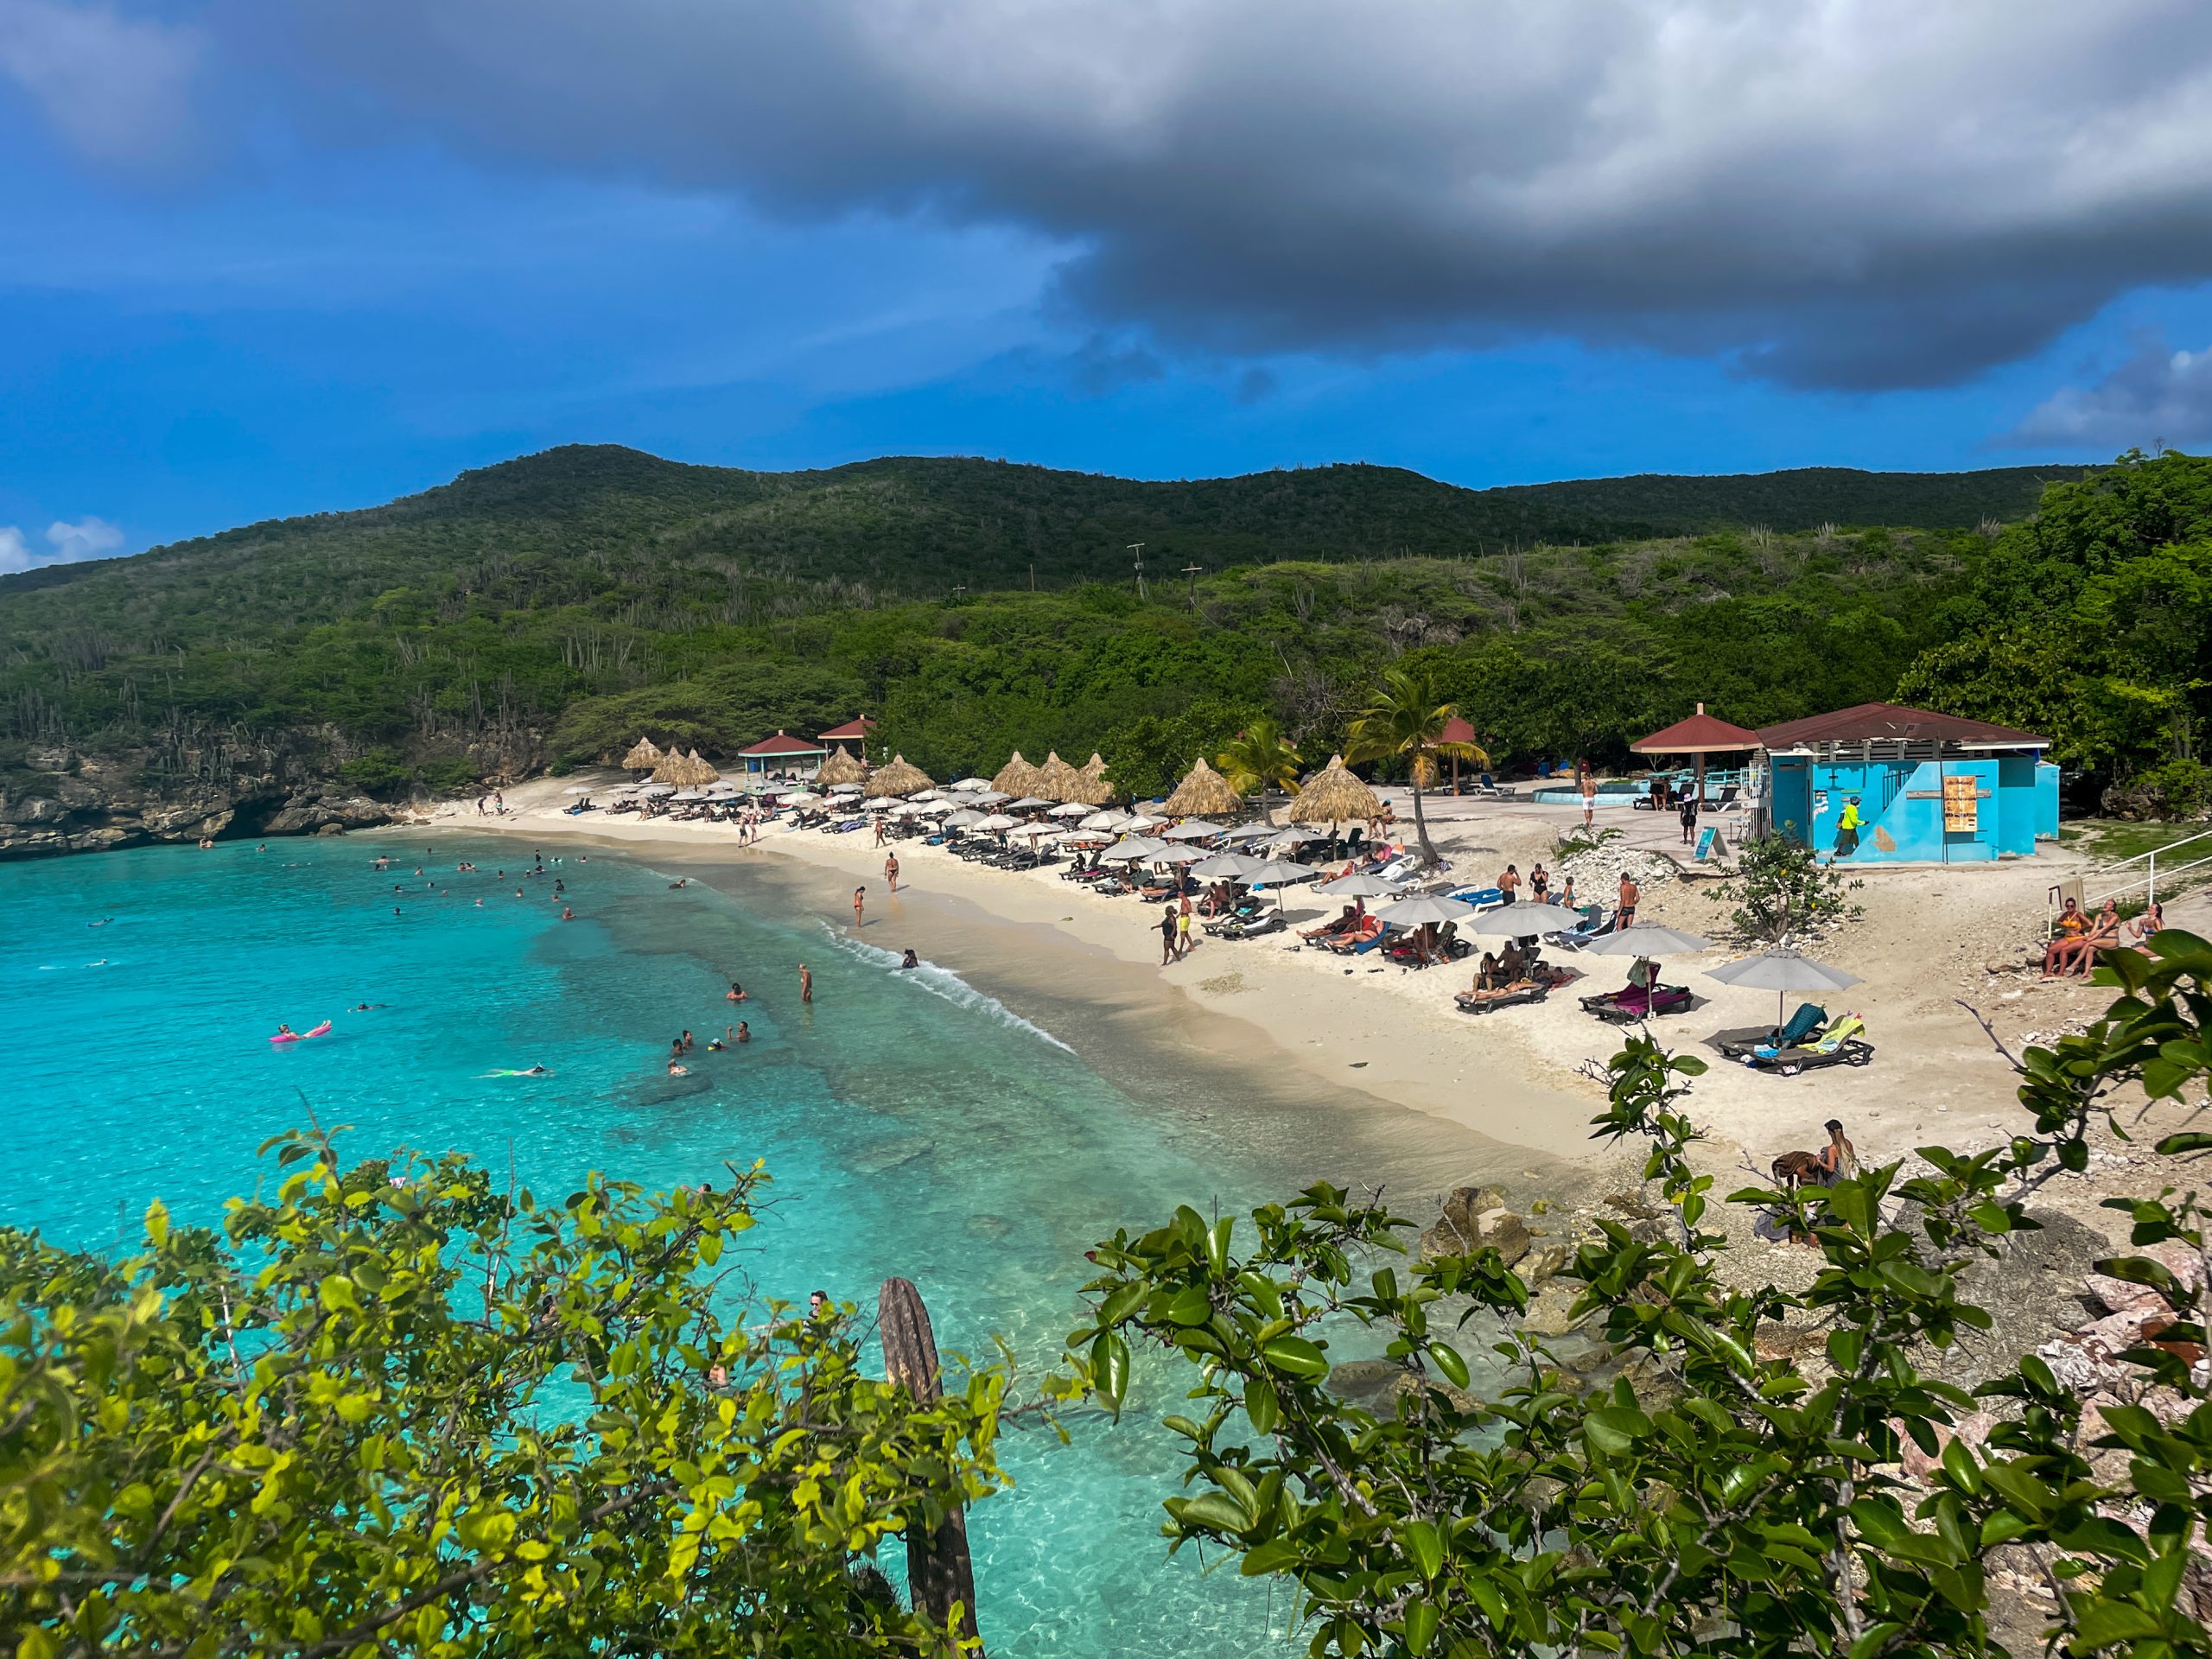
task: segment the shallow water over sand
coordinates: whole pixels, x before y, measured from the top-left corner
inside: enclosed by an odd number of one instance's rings
[[[0,1033],[11,1059],[0,1142],[18,1177],[0,1217],[77,1245],[111,1247],[156,1195],[198,1220],[262,1175],[256,1145],[314,1111],[365,1156],[400,1145],[462,1150],[546,1187],[596,1168],[657,1187],[718,1177],[725,1160],[768,1162],[776,1200],[748,1268],[758,1290],[796,1300],[816,1285],[872,1313],[877,1283],[896,1273],[921,1287],[944,1348],[988,1360],[1002,1338],[1031,1375],[1051,1364],[1077,1310],[1086,1246],[1119,1225],[1153,1225],[1179,1202],[1228,1209],[1288,1192],[1320,1176],[1370,1176],[1430,1191],[1461,1178],[1480,1148],[1270,1079],[1248,1058],[1200,1054],[1080,962],[1002,1001],[951,971],[892,972],[896,949],[929,938],[856,939],[788,881],[741,872],[678,890],[644,863],[568,845],[537,878],[522,846],[441,836],[429,850],[396,834],[326,842],[162,849],[0,868]],[[1175,1489],[1172,1438],[1149,1421],[1176,1408],[1181,1380],[1159,1370],[1121,1427],[1077,1417],[1070,1448],[1043,1430],[1015,1430],[1001,1450],[1018,1485],[972,1516],[983,1634],[995,1655],[1266,1654],[1284,1646],[1285,1592],[1164,1556],[1158,1502]],[[698,1052],[688,1078],[662,1073],[670,1038],[688,1024],[702,1043],[741,1013],[754,1040],[727,1054]],[[283,1050],[264,1040],[280,1020],[304,1031],[327,1016],[332,1035]],[[817,1002],[798,1002],[798,962],[814,969]],[[753,995],[739,1009],[721,1001],[732,977]],[[541,1063],[552,1078],[485,1077]]]

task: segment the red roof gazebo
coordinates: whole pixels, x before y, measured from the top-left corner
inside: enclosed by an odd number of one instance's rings
[[[812,757],[817,763],[827,756],[828,749],[801,738],[791,737],[780,729],[774,736],[761,741],[739,752],[738,758],[743,761],[748,772],[766,772],[772,763],[790,763]]]
[[[1697,703],[1695,714],[1630,744],[1632,752],[1649,755],[1688,754],[1694,757],[1696,796],[1701,805],[1704,796],[1705,758],[1707,753],[1758,749],[1761,746],[1761,734],[1707,715],[1703,702]]]
[[[1446,744],[1474,744],[1478,742],[1477,734],[1471,724],[1462,716],[1455,715],[1444,725],[1438,740]],[[1459,759],[1455,753],[1452,758],[1452,789],[1455,797],[1459,791]]]
[[[817,734],[817,741],[825,746],[844,743],[863,744],[878,723],[864,715]]]

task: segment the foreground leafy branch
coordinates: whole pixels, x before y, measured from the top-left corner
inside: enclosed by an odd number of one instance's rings
[[[729,1187],[654,1196],[597,1179],[556,1205],[494,1185],[458,1156],[340,1167],[328,1138],[285,1136],[274,1200],[233,1200],[220,1236],[148,1212],[144,1253],[115,1263],[0,1230],[0,1620],[22,1659],[101,1652],[222,1656],[948,1653],[963,1644],[904,1610],[863,1561],[883,1540],[993,1491],[1000,1377],[979,1373],[962,1392],[928,1401],[861,1372],[855,1332],[772,1303],[754,1329],[722,1320],[724,1252],[753,1224],[766,1173],[747,1170]]]
[[[2085,1167],[2088,1132],[2131,1092],[2171,1099],[2212,1072],[2212,948],[2170,931],[2156,957],[2122,960],[2123,995],[2091,1031],[2026,1055],[2019,1094],[2033,1130],[1975,1157],[1926,1148],[1932,1173],[1905,1180],[1893,1165],[1810,1196],[1747,1189],[1730,1201],[1764,1205],[1817,1247],[1825,1263],[1808,1292],[1731,1289],[1714,1269],[1726,1239],[1707,1229],[1711,1180],[1690,1159],[1698,1135],[1681,1103],[1704,1064],[1636,1038],[1610,1064],[1600,1139],[1638,1139],[1675,1218],[1673,1236],[1649,1239],[1607,1220],[1562,1275],[1623,1363],[1610,1385],[1578,1395],[1542,1341],[1516,1328],[1529,1293],[1491,1249],[1400,1266],[1402,1219],[1325,1185],[1251,1213],[1249,1246],[1239,1251],[1236,1217],[1209,1223],[1186,1207],[1158,1230],[1100,1246],[1093,1315],[1071,1338],[1066,1389],[1122,1408],[1136,1351],[1165,1348],[1195,1370],[1192,1412],[1165,1420],[1188,1444],[1187,1494],[1166,1500],[1168,1537],[1236,1555],[1243,1573],[1295,1581],[1316,1655],[1759,1654],[1991,1653],[1987,1557],[2003,1545],[2033,1550],[2058,1591],[2051,1640],[2069,1654],[2199,1655],[2212,1650],[2201,1615],[2212,1508],[2212,1407],[2184,1356],[2203,1343],[2199,1291],[2147,1257],[2100,1263],[2102,1271],[2157,1287],[2175,1313],[2159,1341],[2126,1356],[2142,1384],[2139,1403],[2106,1406],[2102,1436],[2083,1447],[2082,1402],[2033,1355],[1976,1393],[2009,1410],[1980,1454],[1949,1431],[1978,1402],[1929,1370],[1930,1357],[1992,1321],[1959,1294],[1962,1268],[2034,1225],[2024,1205],[2050,1171]],[[1332,1346],[1383,1354],[1402,1373],[1386,1403],[1369,1410],[1329,1390]],[[2195,1198],[2129,1200],[2136,1243],[2206,1243]],[[1760,1325],[1783,1319],[1826,1331],[1819,1358],[1761,1357]],[[2124,1484],[2096,1484],[2082,1451],[2124,1447],[2132,1459]],[[2212,1136],[2184,1133],[2160,1143],[2181,1157],[2212,1147]],[[1921,1481],[1904,1474],[1907,1442],[1938,1462]]]

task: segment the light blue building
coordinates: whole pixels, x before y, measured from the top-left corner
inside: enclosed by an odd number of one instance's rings
[[[1766,778],[1760,810],[1768,824],[1842,863],[1981,861],[2033,855],[2038,840],[2056,840],[2058,833],[2058,766],[2044,760],[2047,740],[1990,723],[1885,703],[1870,703],[1758,730]],[[1847,808],[1854,805],[1859,823],[1854,836],[1843,833]]]

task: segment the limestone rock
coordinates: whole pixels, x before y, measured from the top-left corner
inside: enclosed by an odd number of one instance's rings
[[[1331,1392],[1344,1399],[1369,1402],[1382,1395],[1395,1382],[1407,1375],[1404,1367],[1394,1361],[1379,1359],[1345,1361],[1332,1367],[1325,1384]]]

